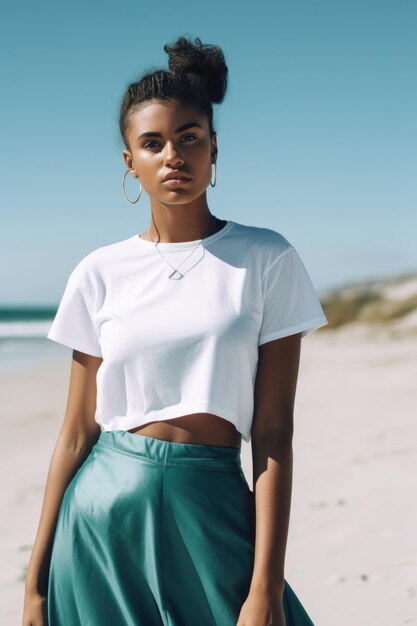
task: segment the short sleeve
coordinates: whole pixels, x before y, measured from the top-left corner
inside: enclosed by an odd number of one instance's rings
[[[84,258],[73,270],[69,277],[56,314],[46,338],[77,350],[100,358],[102,354],[98,335],[93,318],[93,309],[95,298],[95,292],[93,276],[88,272]]]
[[[272,264],[264,273],[263,284],[263,315],[258,342],[259,346],[269,341],[301,332],[303,337],[312,331],[328,323],[316,292],[309,275],[300,257],[294,247],[290,245]]]

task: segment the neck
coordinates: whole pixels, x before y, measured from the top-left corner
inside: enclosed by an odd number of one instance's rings
[[[182,230],[177,221],[174,218],[175,224],[168,224],[157,222],[153,219],[151,225],[145,234],[140,234],[141,238],[161,243],[172,243],[188,241],[192,241],[206,238],[216,232],[225,224],[209,212],[196,221],[194,219],[192,222],[188,219]]]

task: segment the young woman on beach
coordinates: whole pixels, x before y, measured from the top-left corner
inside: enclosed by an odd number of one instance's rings
[[[138,202],[144,189],[149,194],[152,218],[149,230],[91,251],[76,265],[69,278],[48,337],[74,349],[66,412],[50,465],[39,526],[25,581],[23,626],[298,626],[312,626],[311,619],[283,574],[291,504],[293,413],[302,337],[327,322],[309,275],[293,245],[276,230],[247,225],[210,213],[206,195],[207,186],[216,184],[218,151],[212,105],[224,101],[228,71],[221,48],[182,37],[163,48],[169,54],[169,70],[148,71],[126,89],[120,108],[120,129],[125,148],[122,153],[127,169],[123,178],[123,192],[130,203]],[[249,487],[241,466],[241,438],[252,444],[253,492]],[[126,195],[125,182],[127,174],[140,181],[138,196],[133,200]],[[239,160],[245,182],[255,162]]]

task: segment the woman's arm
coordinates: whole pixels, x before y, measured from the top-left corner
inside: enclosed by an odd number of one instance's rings
[[[239,617],[238,626],[266,625],[285,626],[285,619],[282,602],[285,581],[284,576],[285,555],[289,524],[292,488],[293,454],[292,446],[294,405],[299,366],[301,346],[301,332],[293,335],[268,342],[259,347],[259,359],[254,391],[255,397],[254,416],[251,435],[253,466],[253,478],[256,512],[256,527],[254,567],[249,594]]]
[[[293,335],[266,343],[259,348],[259,359],[257,375],[255,383],[255,403],[252,433],[253,481],[256,505],[256,531],[255,562],[251,587],[275,589],[282,589],[284,582],[284,565],[290,515],[292,484],[293,454],[292,443],[294,425],[293,418],[296,388],[298,376],[301,346],[301,332]]]
[[[60,506],[67,486],[76,472],[90,452],[100,433],[100,428],[94,419],[96,403],[96,373],[102,361],[101,358],[85,354],[74,350],[70,378],[67,405],[63,424],[54,449],[48,473],[43,503],[37,532],[25,579],[25,593],[24,626],[30,623],[28,614],[31,610],[32,599],[47,595],[48,579],[51,553],[55,529]]]

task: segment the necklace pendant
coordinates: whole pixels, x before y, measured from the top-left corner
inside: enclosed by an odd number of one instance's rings
[[[168,278],[171,279],[178,280],[182,278],[183,276],[177,269],[173,269],[175,270],[170,274]],[[178,276],[175,276],[176,275]]]

